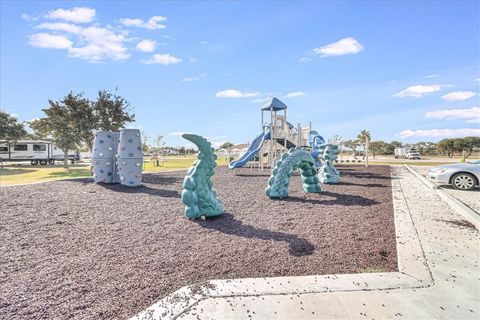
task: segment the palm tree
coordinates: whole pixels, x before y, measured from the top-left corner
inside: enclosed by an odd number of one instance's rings
[[[366,129],[362,130],[361,130],[357,137],[360,143],[364,144],[368,141],[371,141],[371,133]]]
[[[371,133],[366,129],[362,130],[361,130],[357,137],[359,142],[365,146],[365,151],[363,155],[363,158],[364,160],[367,155],[368,151],[368,144],[371,140]]]

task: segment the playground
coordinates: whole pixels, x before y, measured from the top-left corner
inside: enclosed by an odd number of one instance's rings
[[[184,208],[180,195],[185,171],[144,174],[142,188],[130,188],[120,185],[96,185],[89,178],[4,188],[2,193],[6,202],[2,214],[2,228],[10,232],[1,255],[10,257],[2,278],[8,291],[2,294],[10,304],[0,309],[12,319],[19,319],[34,315],[39,318],[75,318],[79,319],[124,318],[134,315],[159,299],[186,285],[217,279],[397,271],[397,262],[389,166],[372,166],[367,169],[356,166],[342,166],[342,183],[335,185],[324,185],[322,193],[304,193],[299,174],[292,175],[289,198],[271,200],[263,194],[269,173],[256,173],[247,168],[235,172],[220,166],[212,179],[226,211],[221,217],[187,221],[182,214]]]
[[[227,304],[231,319],[250,312],[244,304],[230,304],[228,296],[238,300],[243,296],[281,297],[277,302],[291,294],[339,291],[358,291],[376,289],[422,288],[431,284],[431,276],[409,213],[409,207],[417,206],[411,191],[418,189],[398,166],[345,164],[337,161],[340,147],[325,140],[312,126],[293,125],[286,120],[286,105],[274,97],[261,110],[261,131],[239,158],[223,166],[208,140],[199,135],[186,133],[181,136],[198,147],[197,160],[179,164],[179,168],[192,167],[168,172],[142,172],[141,136],[139,129],[123,129],[118,132],[102,131],[95,134],[92,163],[93,178],[81,178],[2,188],[3,201],[1,230],[6,231],[0,256],[6,257],[0,276],[6,288],[0,297],[0,316],[11,319],[36,318],[63,318],[82,319],[148,317],[150,310],[157,314],[153,319],[176,318],[178,313],[189,312],[188,318],[195,318],[197,307],[191,307],[201,300],[209,309],[208,313],[198,313],[204,318],[221,318]],[[448,210],[438,205],[443,217],[440,227],[453,226],[468,229],[467,237],[477,230],[466,220],[451,218]],[[207,290],[214,290],[224,307],[211,306]],[[262,311],[257,302],[250,302],[257,313]],[[313,302],[309,316],[315,318],[316,306]],[[265,310],[265,319],[270,317],[273,310]],[[324,275],[323,282],[316,282],[319,275]],[[298,315],[287,310],[289,318]],[[281,305],[288,306],[292,301],[284,301]]]

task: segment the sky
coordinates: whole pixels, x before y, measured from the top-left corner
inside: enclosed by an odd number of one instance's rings
[[[261,107],[269,97],[277,97],[288,106],[287,121],[305,126],[309,123],[327,139],[335,135],[348,139],[354,138],[362,128],[370,130],[373,140],[412,142],[419,141],[437,141],[443,138],[480,135],[480,1],[370,1],[246,2],[64,1],[1,1],[0,8],[0,108],[24,121],[41,117],[49,99],[59,100],[70,91],[81,92],[93,99],[99,89],[115,89],[131,103],[137,121],[129,126],[142,129],[150,138],[163,134],[169,146],[189,145],[179,136],[185,132],[201,134],[217,146],[223,142],[244,143],[251,141],[261,132]]]

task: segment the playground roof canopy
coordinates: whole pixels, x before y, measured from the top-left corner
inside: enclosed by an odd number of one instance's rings
[[[274,97],[273,97],[262,107],[262,111],[278,111],[282,110],[287,109],[287,106],[281,101],[278,98]]]

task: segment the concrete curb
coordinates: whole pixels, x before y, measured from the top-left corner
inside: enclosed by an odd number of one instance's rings
[[[475,226],[477,230],[480,230],[480,215],[475,211],[453,196],[428,180],[417,172],[414,169],[407,165],[404,165],[407,169],[426,185],[428,187],[435,190],[438,195],[456,212],[464,218]]]
[[[450,207],[462,216],[476,227],[476,229],[480,231],[480,215],[475,211],[453,196],[442,189],[437,189],[436,191],[439,196],[446,202],[450,205]]]
[[[432,182],[428,180],[417,172],[407,164],[402,165],[413,174],[420,180],[428,187],[431,189],[439,189],[439,187]]]

